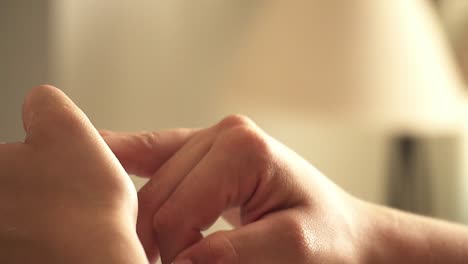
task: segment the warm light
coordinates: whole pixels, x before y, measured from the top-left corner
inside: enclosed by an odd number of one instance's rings
[[[224,96],[244,109],[285,110],[293,114],[305,113],[311,120],[358,123],[386,130],[406,130],[429,131],[448,129],[457,125],[459,109],[458,101],[461,83],[454,66],[451,53],[432,12],[426,1],[420,0],[409,1],[405,0],[379,1],[372,0],[350,1],[278,1],[268,1],[258,12],[254,26],[244,39],[231,72],[225,84],[228,88]]]

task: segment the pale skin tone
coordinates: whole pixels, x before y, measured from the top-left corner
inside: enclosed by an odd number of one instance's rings
[[[137,196],[126,173],[108,147],[83,113],[60,91],[51,87],[43,86],[32,90],[25,99],[23,110],[23,121],[27,136],[24,142],[0,144],[0,263],[10,264],[31,263],[77,263],[103,264],[108,263],[145,263],[146,259],[135,231],[137,211]]]
[[[43,86],[33,90],[26,99],[24,109],[24,123],[28,135],[25,142],[0,144],[0,263],[149,263],[153,263],[159,255],[164,264],[177,263],[277,264],[284,263],[466,263],[468,259],[468,229],[463,226],[404,213],[362,201],[350,195],[334,184],[298,155],[269,136],[250,120],[241,116],[230,116],[211,127],[199,129],[179,129],[148,133],[97,132],[87,118],[63,93],[52,87]],[[235,228],[230,231],[222,231],[204,238],[200,231],[210,226],[218,217],[225,217]],[[151,178],[137,195],[124,169],[129,173]]]

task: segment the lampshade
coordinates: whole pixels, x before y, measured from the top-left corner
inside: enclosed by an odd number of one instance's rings
[[[242,112],[258,109],[265,111],[281,110],[293,115],[306,115],[310,120],[364,124],[378,129],[432,131],[449,128],[457,125],[461,82],[446,41],[430,6],[423,0],[405,0],[377,1],[373,0],[343,1],[274,0],[265,2],[257,11],[253,25],[240,42],[230,74],[224,78],[224,95],[237,105],[242,105],[238,110]]]
[[[438,0],[438,7],[443,22],[452,42],[452,46],[455,48],[458,61],[465,80],[465,86],[468,86],[468,1],[462,0]]]

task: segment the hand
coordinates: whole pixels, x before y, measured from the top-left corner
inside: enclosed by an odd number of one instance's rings
[[[199,130],[176,130],[152,133],[133,134],[101,133],[129,173],[152,177],[139,193],[140,214],[138,220],[138,233],[151,261],[155,261],[159,248],[163,263],[189,259],[193,263],[256,263],[360,263],[363,244],[362,229],[357,220],[360,203],[332,183],[302,158],[267,135],[251,121],[242,116],[231,116],[212,127]],[[232,231],[222,231],[203,238],[200,232],[211,225],[222,213],[237,228]]]
[[[136,192],[128,176],[100,136],[86,117],[60,90],[49,86],[41,86],[31,91],[25,100],[23,112],[24,125],[27,135],[24,142],[0,144],[0,263],[10,264],[25,263],[147,263],[143,249],[137,238],[135,229],[137,209],[137,201]]]
[[[159,248],[163,263],[197,264],[208,263],[239,264],[269,264],[360,263],[465,263],[468,258],[468,228],[461,226],[408,214],[363,202],[349,195],[331,182],[298,155],[267,135],[250,120],[240,116],[230,116],[211,128],[191,130],[185,129],[150,133],[124,134],[104,132],[104,138],[129,173],[152,177],[139,193],[140,212],[138,218],[137,231],[151,262],[157,258]],[[200,231],[208,227],[221,215],[235,226],[234,230],[217,232],[203,239]]]

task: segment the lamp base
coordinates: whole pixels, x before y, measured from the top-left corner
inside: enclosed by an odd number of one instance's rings
[[[423,137],[406,134],[396,135],[391,141],[390,148],[390,160],[387,178],[388,179],[387,200],[388,205],[405,211],[457,221],[461,221],[459,209],[461,187],[460,185],[461,175],[460,171],[459,138],[455,135],[448,135],[433,137]]]

